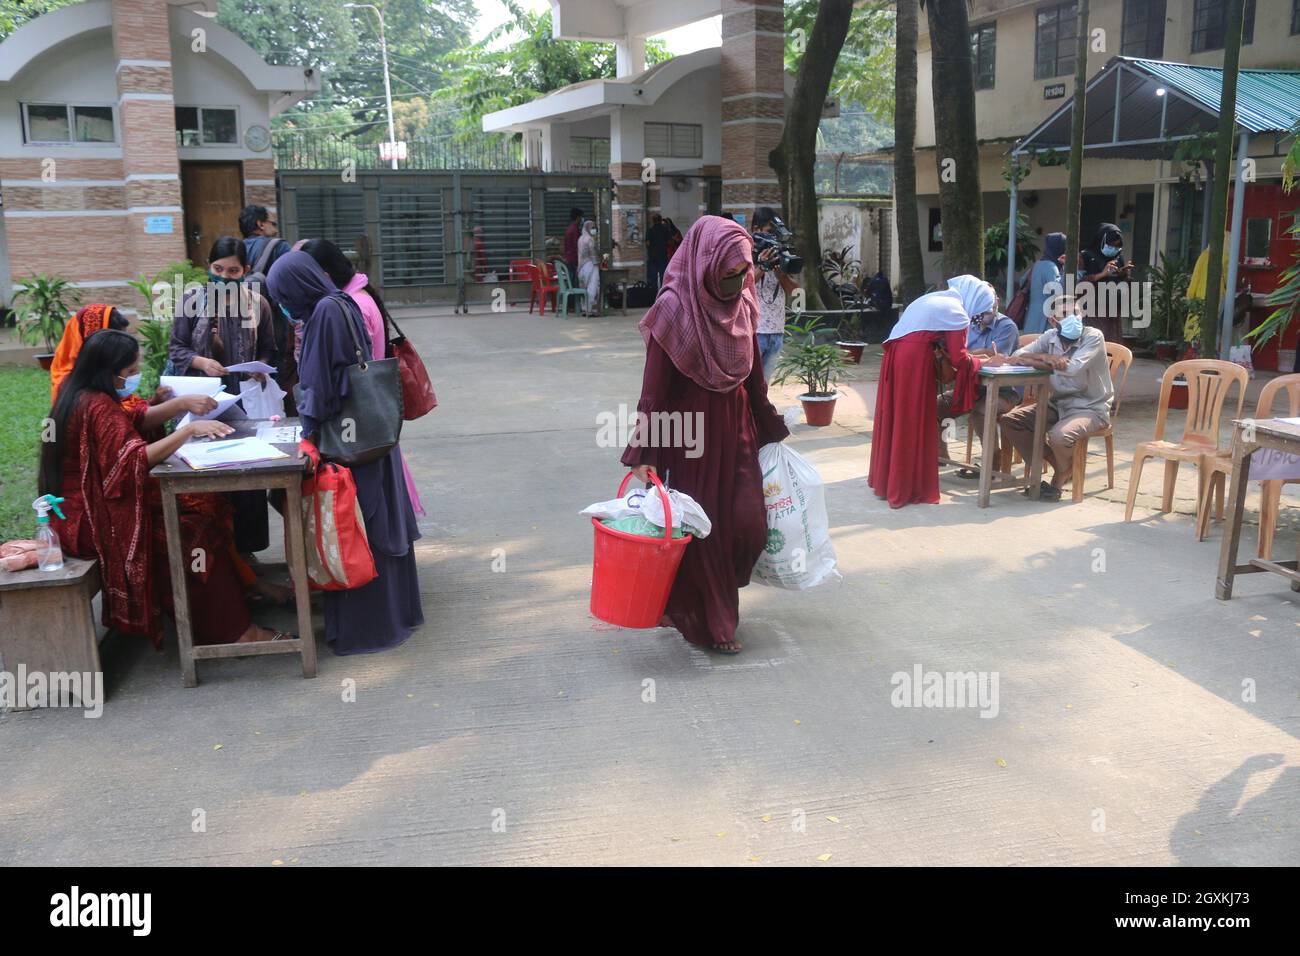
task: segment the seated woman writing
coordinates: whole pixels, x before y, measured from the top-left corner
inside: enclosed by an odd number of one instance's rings
[[[65,550],[74,556],[99,560],[103,591],[105,625],[127,633],[145,635],[159,648],[163,639],[162,610],[171,604],[171,589],[159,488],[148,472],[191,439],[224,436],[233,430],[219,421],[196,421],[151,444],[142,435],[184,412],[204,413],[216,406],[207,396],[182,396],[151,406],[140,404],[128,413],[119,402],[134,392],[139,382],[140,354],[138,340],[123,331],[99,330],[85,341],[51,411],[56,440],[45,444],[40,459],[39,492],[63,497],[66,519],[53,518]],[[285,639],[290,636],[253,625],[230,558],[229,504],[217,495],[181,495],[178,502],[195,644],[213,644]]]

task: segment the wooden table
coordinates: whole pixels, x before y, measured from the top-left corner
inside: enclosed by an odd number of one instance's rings
[[[1272,572],[1287,578],[1293,591],[1300,591],[1300,567],[1297,560],[1277,561],[1255,558],[1242,565],[1237,564],[1245,499],[1250,478],[1251,457],[1257,449],[1274,449],[1293,454],[1300,454],[1300,427],[1275,419],[1235,420],[1231,451],[1232,467],[1226,526],[1222,542],[1215,592],[1216,599],[1225,600],[1232,598],[1233,580],[1237,574]]]
[[[197,686],[196,660],[202,659],[229,658],[283,653],[300,653],[305,678],[317,676],[316,647],[312,628],[301,505],[301,488],[305,459],[300,456],[297,445],[275,445],[292,457],[226,468],[195,470],[174,455],[153,468],[150,474],[160,480],[183,683],[187,687]],[[186,578],[187,558],[183,551],[176,498],[178,494],[278,489],[285,491],[286,556],[296,600],[299,637],[292,640],[193,646]],[[235,430],[233,437],[253,437],[261,421],[245,419],[228,422]],[[283,419],[280,425],[298,425],[296,418]]]
[[[631,271],[625,267],[606,267],[600,269],[600,293],[599,314],[603,317],[606,313],[606,288],[611,287],[620,287],[622,294],[622,305],[621,312],[624,316],[628,315],[627,300],[627,290]]]
[[[980,369],[980,384],[983,390],[985,412],[981,443],[978,507],[988,508],[991,491],[1007,489],[1027,489],[1030,499],[1040,499],[1044,440],[1051,372],[1047,370],[1008,371],[998,367]],[[1014,473],[998,471],[992,450],[996,447],[999,390],[1004,387],[1036,387],[1040,387],[1035,416],[1033,446],[1028,479],[1017,478]],[[969,463],[948,457],[945,443],[942,459],[945,464],[966,467]]]

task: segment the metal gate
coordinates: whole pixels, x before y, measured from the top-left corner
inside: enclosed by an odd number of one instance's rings
[[[490,297],[486,284],[510,281],[513,261],[561,258],[569,208],[578,207],[598,221],[604,251],[609,251],[611,183],[607,175],[572,173],[375,170],[356,170],[346,178],[341,172],[284,170],[278,173],[280,229],[288,240],[322,237],[336,242],[381,287],[386,299],[398,303],[455,302],[459,282],[464,281],[468,298],[477,301]]]

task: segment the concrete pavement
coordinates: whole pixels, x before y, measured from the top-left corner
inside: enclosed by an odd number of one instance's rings
[[[693,649],[672,632],[614,630],[587,615],[592,531],[577,511],[616,490],[619,450],[597,447],[597,415],[637,401],[643,352],[633,316],[579,321],[517,314],[402,319],[426,358],[442,405],[406,430],[402,443],[430,511],[418,547],[427,625],[399,650],[363,658],[335,658],[322,643],[320,677],[305,682],[289,657],[200,663],[198,689],[183,689],[174,648],[158,656],[140,642],[113,637],[103,647],[110,693],[102,719],[51,710],[0,716],[0,863],[23,864],[777,864],[1300,864],[1300,597],[1271,575],[1240,578],[1233,601],[1213,599],[1218,536],[1197,545],[1188,514],[1122,523],[1122,505],[1091,495],[1081,505],[1034,503],[1013,492],[997,493],[989,510],[976,509],[974,483],[945,478],[943,504],[890,511],[867,491],[869,419],[850,410],[826,430],[797,426],[791,441],[822,473],[843,580],[799,594],[752,586],[742,593],[742,655],[725,659]],[[895,706],[918,667],[923,675],[974,672],[998,690],[983,706]]]

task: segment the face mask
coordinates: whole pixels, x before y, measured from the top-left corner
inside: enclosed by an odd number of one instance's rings
[[[1113,246],[1108,244],[1104,244],[1101,250],[1104,256],[1108,257],[1108,258],[1116,256],[1122,251],[1122,246]]]
[[[209,272],[209,278],[211,282],[225,284],[238,284],[243,282],[243,278],[231,279]]]
[[[730,298],[740,293],[744,286],[745,277],[745,273],[743,272],[733,276],[724,276],[719,281],[719,285],[721,293],[724,298]]]
[[[125,383],[123,387],[116,389],[117,395],[121,398],[126,398],[134,394],[138,388],[143,374],[138,372],[125,378]]]
[[[1058,332],[1061,338],[1066,340],[1075,341],[1081,337],[1084,326],[1082,321],[1078,316],[1070,315],[1062,319],[1058,325]]]

